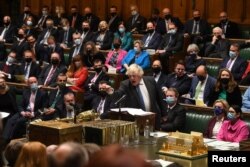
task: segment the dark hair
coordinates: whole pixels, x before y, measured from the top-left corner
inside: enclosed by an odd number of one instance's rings
[[[237,43],[233,43],[229,46],[233,46],[236,47],[239,52],[240,49],[240,45]]]
[[[183,60],[179,60],[179,61],[175,63],[175,67],[178,65],[183,65],[186,69],[185,62]]]
[[[179,93],[177,89],[175,88],[170,87],[167,91],[171,91],[175,93],[175,97],[178,98],[179,97]]]
[[[234,79],[232,73],[226,68],[224,68],[219,71],[219,75],[218,75],[215,87],[215,91],[217,92],[221,90],[222,89],[221,76],[222,72],[224,71],[228,72],[230,77],[229,78],[229,82],[227,88],[227,92],[231,93],[231,91],[232,93],[237,85],[237,83]]]
[[[8,162],[9,167],[10,166],[14,166],[20,153],[22,148],[24,144],[23,142],[19,141],[13,141],[11,142],[6,146],[4,154],[5,157]]]
[[[159,15],[160,13],[159,9],[157,8],[153,8],[152,13],[153,14]]]
[[[237,115],[238,114],[239,114],[241,119],[242,112],[241,107],[237,105],[232,105],[228,108],[233,108]]]

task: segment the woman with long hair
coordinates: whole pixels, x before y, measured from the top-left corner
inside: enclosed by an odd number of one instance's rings
[[[24,144],[16,162],[15,167],[48,167],[48,162],[46,152],[46,146],[43,144],[39,142],[29,142]]]
[[[67,75],[67,82],[74,85],[69,88],[76,91],[80,91],[83,92],[83,87],[86,80],[88,76],[88,70],[84,63],[83,63],[82,59],[80,55],[76,55],[78,56],[73,57],[73,59],[66,75]]]
[[[222,69],[221,69],[217,78],[217,80],[215,85],[215,89],[211,97],[210,103],[210,107],[214,102],[215,100],[219,99],[223,99],[227,101],[229,105],[235,105],[242,106],[242,99],[241,92],[237,83],[234,79],[232,74],[228,69],[224,68]]]

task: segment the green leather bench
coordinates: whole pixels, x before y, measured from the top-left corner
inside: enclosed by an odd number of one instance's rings
[[[241,49],[240,52],[240,56],[246,60],[250,60],[250,48],[243,48],[245,49]]]

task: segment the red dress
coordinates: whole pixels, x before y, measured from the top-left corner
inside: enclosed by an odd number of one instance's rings
[[[82,67],[82,68],[78,70],[73,74],[73,78],[78,80],[75,81],[75,85],[70,87],[70,89],[74,91],[78,91],[83,92],[84,83],[86,80],[88,76],[88,69],[86,67]]]

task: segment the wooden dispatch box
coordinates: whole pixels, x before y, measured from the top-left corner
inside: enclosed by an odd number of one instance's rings
[[[83,126],[70,123],[61,122],[57,121],[40,121],[42,122],[31,123],[29,129],[30,133],[29,134],[29,140],[32,141],[38,141],[48,146],[48,145],[55,144],[60,144],[67,141],[73,141],[77,142],[82,143],[82,127]]]

